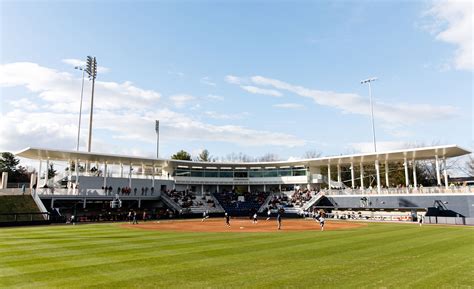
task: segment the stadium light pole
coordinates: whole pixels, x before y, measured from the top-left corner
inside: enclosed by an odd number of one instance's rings
[[[94,97],[95,81],[97,74],[97,64],[96,57],[88,56],[87,57],[87,61],[86,70],[87,74],[88,72],[89,80],[92,80],[92,84],[91,105],[90,113],[89,126],[88,147],[88,152],[91,152],[92,127],[93,119],[93,109]]]
[[[82,114],[83,93],[84,87],[85,67],[76,66],[75,69],[83,71],[82,72],[82,83],[81,90],[80,103],[79,116],[78,127],[77,142],[77,146],[76,150],[79,151],[80,139],[81,118]]]
[[[155,157],[159,158],[159,120],[156,120],[155,126],[155,130],[157,135],[157,150],[156,154],[157,156]]]
[[[373,104],[371,90],[371,82],[372,82],[378,79],[376,77],[372,77],[361,81],[361,84],[368,84],[369,92],[370,103],[371,109],[371,115],[372,125],[373,137],[374,151],[377,152],[376,141],[375,127],[374,123],[374,119]]]

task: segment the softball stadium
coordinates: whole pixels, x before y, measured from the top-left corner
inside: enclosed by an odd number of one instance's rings
[[[450,185],[446,167],[447,159],[470,154],[468,150],[455,145],[278,162],[240,163],[204,162],[149,158],[35,148],[26,148],[15,155],[38,162],[38,173],[32,175],[29,187],[7,189],[8,175],[3,173],[0,201],[0,224],[6,228],[0,229],[0,288],[324,288],[472,288],[474,284],[474,188],[468,183]],[[432,161],[436,171],[435,185],[422,187],[418,183],[417,162]],[[44,171],[52,161],[65,163],[68,168],[65,174],[50,179]],[[393,185],[393,175],[400,172],[392,168],[399,163],[406,183]]]

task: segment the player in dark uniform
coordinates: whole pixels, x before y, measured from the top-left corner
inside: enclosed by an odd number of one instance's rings
[[[277,222],[278,230],[281,230],[281,220],[282,222],[281,215],[282,213],[279,209],[277,217]]]
[[[226,226],[230,227],[230,217],[228,213],[225,213]]]

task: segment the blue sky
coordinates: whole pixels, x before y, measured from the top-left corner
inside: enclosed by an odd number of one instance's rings
[[[162,126],[160,155],[166,157],[183,148],[195,155],[205,147],[217,158],[240,152],[253,156],[274,153],[284,159],[301,157],[306,151],[316,150],[328,155],[372,150],[367,86],[360,85],[360,80],[373,76],[380,78],[372,85],[375,104],[375,120],[379,150],[401,148],[408,144],[457,144],[473,149],[472,3],[465,1],[339,1],[334,3],[317,1],[276,2],[266,1],[154,1],[136,2],[88,1],[84,3],[69,1],[1,1],[1,62],[0,79],[2,120],[0,126],[0,150],[16,151],[27,146],[75,149],[81,75],[72,68],[88,55],[96,56],[100,66],[95,99],[93,151],[153,156],[155,151],[154,119],[160,119]],[[85,149],[88,122],[90,86],[86,84],[80,148]]]

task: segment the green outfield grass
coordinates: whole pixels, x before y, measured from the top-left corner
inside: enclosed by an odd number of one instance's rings
[[[474,284],[474,227],[426,226],[370,223],[367,227],[342,231],[325,231],[258,233],[175,233],[122,228],[117,224],[106,224],[67,226],[49,226],[0,229],[0,288],[16,287],[37,288],[154,288],[387,288],[472,288]]]

